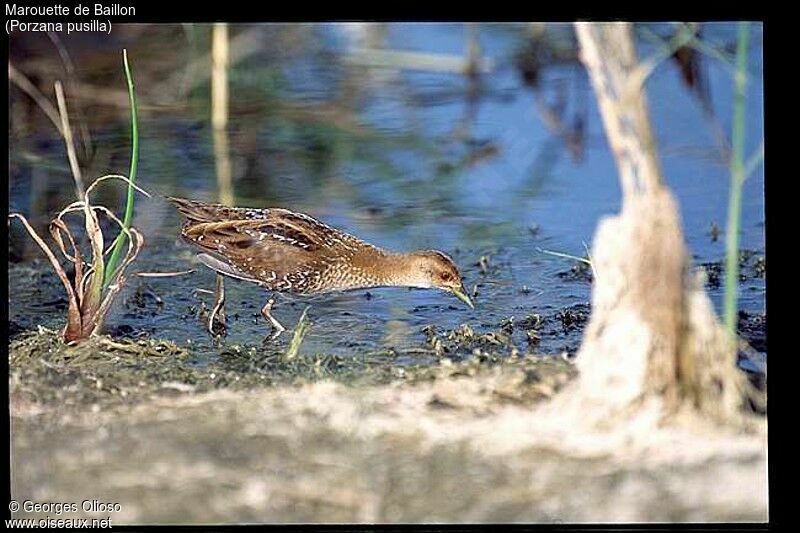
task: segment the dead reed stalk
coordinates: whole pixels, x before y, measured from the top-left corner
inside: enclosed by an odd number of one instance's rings
[[[211,94],[213,141],[220,202],[227,205],[233,205],[232,169],[227,131],[229,108],[228,79],[229,59],[229,44],[228,27],[226,23],[215,23],[212,32],[212,61]]]
[[[69,162],[75,184],[77,195],[79,200],[85,196],[85,191],[83,183],[82,174],[78,162],[71,128],[62,85],[60,81],[55,81],[55,90],[61,124],[61,130],[67,152]]]
[[[664,183],[658,161],[655,142],[650,123],[644,83],[650,67],[637,59],[631,27],[629,23],[575,23],[582,57],[593,84],[608,140],[617,163],[623,194],[621,214],[600,221],[594,240],[592,262],[597,274],[592,296],[593,310],[578,357],[581,391],[603,405],[619,412],[644,397],[663,398],[669,413],[685,405],[721,421],[734,422],[740,419],[747,381],[736,367],[736,349],[719,322],[699,279],[689,271],[689,255],[684,244],[677,202]]]

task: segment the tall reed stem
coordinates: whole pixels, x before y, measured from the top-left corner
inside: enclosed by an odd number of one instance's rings
[[[742,189],[745,178],[744,152],[745,148],[745,106],[746,94],[749,32],[748,22],[740,22],[736,57],[735,90],[732,141],[731,175],[726,242],[726,271],[724,305],[725,326],[735,339],[737,329],[737,319],[739,264],[739,237]]]
[[[213,143],[220,202],[227,205],[232,205],[234,201],[232,178],[232,171],[227,130],[229,115],[229,98],[228,85],[230,56],[230,49],[228,29],[227,23],[215,23],[212,32],[212,74],[211,83]]]
[[[125,229],[130,229],[133,218],[135,196],[134,188],[137,172],[139,144],[138,131],[138,117],[133,80],[127,56],[127,50],[123,48],[123,59],[129,97],[131,113],[131,130],[132,142],[128,189],[123,225]],[[120,231],[116,239],[112,253],[107,265],[107,269],[105,273],[104,286],[108,284],[113,277],[116,266],[125,244],[126,236],[124,231]]]

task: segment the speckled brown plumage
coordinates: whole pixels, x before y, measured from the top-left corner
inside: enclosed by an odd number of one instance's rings
[[[183,239],[201,249],[200,261],[221,274],[255,283],[270,291],[300,294],[312,294],[382,286],[404,286],[442,289],[451,292],[472,306],[463,288],[458,270],[451,258],[439,251],[429,250],[406,253],[395,253],[377,247],[347,233],[327,225],[310,216],[280,208],[237,208],[178,198],[168,198],[186,218],[181,231]]]

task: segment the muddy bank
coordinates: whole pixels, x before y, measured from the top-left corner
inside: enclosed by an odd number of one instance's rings
[[[538,441],[530,432],[507,434],[500,425],[495,436],[493,418],[529,418],[531,404],[517,399],[510,403],[492,387],[506,381],[497,375],[490,379],[462,378],[413,386],[376,386],[365,391],[327,383],[237,393],[226,391],[161,399],[108,413],[85,413],[64,425],[37,424],[35,417],[13,417],[14,495],[45,500],[101,498],[122,504],[119,523],[264,521],[268,522],[523,521],[762,521],[766,517],[764,448],[742,445],[727,453],[707,453],[680,461],[648,460],[647,453],[627,454],[624,460],[612,453],[581,456]]]
[[[538,434],[537,407],[568,391],[575,368],[564,358],[475,356],[460,362],[443,356],[435,365],[401,368],[378,364],[385,372],[369,371],[369,365],[345,360],[333,365],[308,356],[287,362],[278,354],[232,353],[215,365],[193,366],[191,354],[168,343],[98,339],[85,348],[60,347],[53,333],[44,332],[12,344],[10,381],[12,428],[12,494],[18,499],[49,501],[95,499],[121,503],[113,523],[287,522],[506,521],[758,521],[766,519],[765,441],[701,430],[669,432],[669,439],[590,452],[577,451],[572,444]]]
[[[295,386],[330,379],[353,387],[432,380],[449,373],[469,375],[495,368],[523,370],[532,374],[529,380],[558,379],[571,375],[572,367],[560,358],[520,354],[502,332],[476,333],[466,324],[455,330],[435,332],[434,328],[428,329],[429,343],[416,349],[399,352],[391,349],[364,353],[348,357],[322,354],[289,357],[281,344],[244,345],[232,343],[218,345],[218,356],[212,361],[199,357],[189,349],[164,340],[96,337],[76,346],[64,346],[57,332],[44,328],[20,334],[9,346],[10,382],[12,403],[17,406],[25,405],[75,409],[101,409],[184,393],[200,393],[220,389],[243,390],[284,385]]]

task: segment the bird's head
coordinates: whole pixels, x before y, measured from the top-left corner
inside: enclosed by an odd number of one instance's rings
[[[424,250],[411,253],[414,276],[417,280],[416,286],[428,288],[437,288],[451,293],[468,305],[471,309],[475,307],[467,294],[457,267],[451,258],[442,252],[435,250]]]

